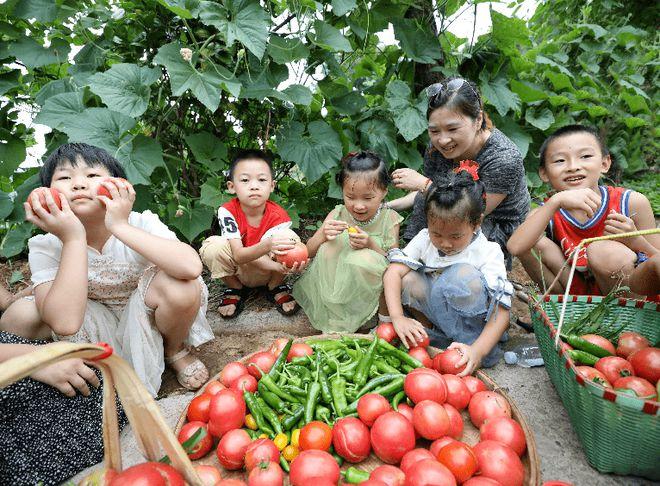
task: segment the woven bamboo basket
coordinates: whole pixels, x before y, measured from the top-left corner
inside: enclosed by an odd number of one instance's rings
[[[122,472],[122,463],[118,423],[115,405],[115,392],[119,396],[142,453],[148,461],[158,461],[164,454],[168,454],[174,468],[182,474],[190,486],[203,486],[187,455],[167,425],[160,410],[135,373],[125,360],[114,354],[109,346],[96,344],[79,344],[60,342],[39,348],[30,354],[20,356],[4,362],[0,370],[0,388],[7,386],[42,368],[63,360],[77,358],[93,361],[102,372],[103,378],[103,427],[104,461],[106,468]]]
[[[476,376],[484,382],[489,389],[496,391],[506,398],[512,408],[512,418],[519,422],[524,431],[527,443],[527,450],[525,455],[521,458],[525,469],[524,486],[536,486],[541,485],[540,464],[534,437],[532,430],[526,422],[520,410],[509,396],[483,371],[477,371]],[[246,480],[246,473],[242,471],[228,471],[224,470],[212,452],[195,463],[213,465],[222,472],[223,477]],[[479,430],[472,425],[466,409],[462,413],[464,424],[463,436],[461,440],[471,445],[476,444],[479,440]],[[344,470],[351,466],[355,466],[366,471],[371,471],[383,463],[372,453],[366,460],[358,464],[345,463],[341,469]],[[329,334],[327,335],[317,335],[295,339],[295,342],[303,342],[309,339],[339,339],[344,336],[366,339],[371,339],[370,335],[361,334],[347,335]],[[176,436],[186,422],[186,410],[184,410],[175,428]],[[255,354],[264,350],[259,350],[237,361],[245,363]],[[429,347],[428,351],[432,357],[441,351],[435,348]],[[218,380],[221,373],[217,373],[211,380]],[[195,395],[197,396],[203,393],[203,388]],[[289,484],[287,476],[285,484]]]
[[[586,381],[578,374],[574,363],[564,351],[563,347],[555,344],[557,322],[552,321],[541,302],[536,302],[531,305],[534,329],[548,374],[562,401],[585,452],[588,461],[598,472],[641,476],[660,481],[660,403],[617,393],[590,381]],[[605,323],[618,327],[625,323],[625,330],[638,332],[655,344],[660,338],[660,305],[653,303],[621,298],[615,304]],[[601,301],[604,297],[580,296],[568,296],[565,319],[570,321]],[[564,303],[564,296],[546,296],[544,302]]]

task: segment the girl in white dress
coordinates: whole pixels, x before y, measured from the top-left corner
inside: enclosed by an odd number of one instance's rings
[[[62,145],[48,158],[40,172],[42,185],[52,190],[41,189],[47,205],[41,205],[37,194],[33,193],[25,205],[26,219],[48,233],[29,240],[29,259],[37,309],[43,325],[48,327],[54,339],[78,342],[105,342],[131,364],[149,391],[156,396],[166,362],[173,368],[180,383],[188,389],[198,389],[208,380],[208,371],[201,361],[189,353],[187,345],[197,346],[214,338],[205,316],[208,292],[201,278],[202,264],[194,249],[181,241],[151,211],[133,212],[135,192],[119,162],[102,149],[81,143]],[[54,189],[60,193],[61,210],[50,192]],[[96,195],[101,186],[108,190],[109,196]],[[21,330],[7,329],[15,333]]]

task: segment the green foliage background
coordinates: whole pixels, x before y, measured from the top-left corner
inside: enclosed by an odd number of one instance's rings
[[[424,86],[457,73],[478,82],[495,125],[513,139],[525,156],[530,190],[538,195],[545,192],[536,173],[538,147],[548,132],[567,123],[584,122],[601,127],[617,161],[613,179],[642,174],[644,178],[632,183],[655,192],[655,209],[658,213],[657,182],[654,161],[657,150],[658,14],[657,2],[598,0],[579,2],[568,0],[542,1],[530,22],[491,11],[492,31],[476,39],[460,39],[446,30],[450,15],[476,6],[481,0],[371,0],[227,0],[223,2],[196,0],[9,0],[0,5],[0,173],[0,255],[10,258],[21,253],[35,229],[25,222],[21,203],[38,183],[37,168],[19,168],[35,138],[32,129],[18,121],[18,109],[36,112],[36,121],[54,129],[46,137],[48,153],[65,141],[84,141],[107,149],[123,163],[138,192],[137,210],[150,208],[185,239],[193,243],[213,230],[214,209],[228,199],[223,172],[236,148],[261,147],[274,152],[278,186],[274,199],[288,209],[296,225],[301,215],[320,219],[341,195],[332,178],[342,154],[359,147],[380,152],[391,166],[420,167],[427,142]],[[383,46],[376,35],[392,23],[398,45]],[[192,51],[190,61],[181,53],[184,48]],[[290,77],[295,82],[279,88]],[[72,46],[82,47],[73,57]]]

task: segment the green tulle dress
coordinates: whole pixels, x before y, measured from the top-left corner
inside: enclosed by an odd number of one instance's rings
[[[388,263],[386,257],[370,249],[353,250],[348,243],[348,234],[346,230],[335,239],[322,244],[309,267],[294,285],[292,295],[301,306],[309,318],[313,327],[326,333],[339,332],[353,333],[368,321],[377,311],[379,298],[383,288],[382,277]],[[382,207],[380,212],[370,224],[359,227],[368,233],[381,249],[387,250],[398,244],[398,234],[394,235],[392,229],[404,219],[392,209]],[[334,208],[334,219],[344,221],[353,226],[355,222],[343,204]]]

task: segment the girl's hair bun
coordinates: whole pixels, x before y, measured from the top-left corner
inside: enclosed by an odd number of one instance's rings
[[[351,152],[344,156],[341,161],[342,167],[340,171],[336,176],[336,182],[342,188],[346,179],[351,175],[368,172],[377,171],[377,184],[379,188],[386,190],[391,180],[388,171],[387,165],[383,159],[377,154],[371,151],[361,151],[357,152]]]
[[[474,225],[479,224],[486,207],[486,198],[485,187],[478,177],[476,164],[469,171],[467,167],[460,167],[447,178],[433,181],[425,195],[424,207],[427,218],[434,217],[456,219],[469,222]]]

